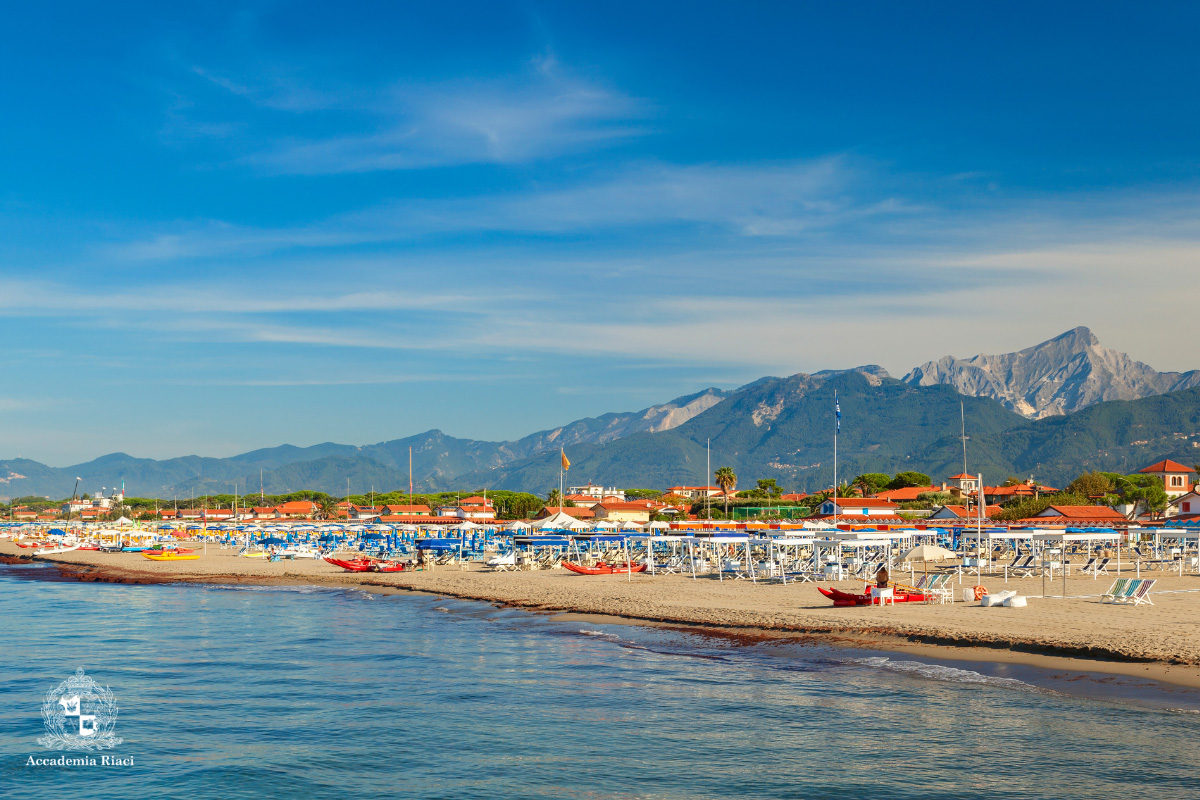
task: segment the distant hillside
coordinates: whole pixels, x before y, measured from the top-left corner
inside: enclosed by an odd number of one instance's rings
[[[1097,338],[1087,327],[1078,327],[1050,340],[1018,352],[999,355],[978,355],[966,360],[948,356],[915,368],[902,380],[917,386],[944,384],[952,386],[964,395],[994,398],[1011,410],[1033,419],[1070,413],[1106,400],[1132,400],[1200,386],[1200,369],[1184,373],[1161,373],[1121,352],[1101,346]]]
[[[955,472],[961,471],[960,396],[949,386],[916,387],[869,372],[850,371],[822,376],[801,374],[757,382],[670,432],[633,435],[614,442],[573,450],[572,482],[663,487],[677,483],[710,484],[706,469],[706,441],[712,439],[712,467],[731,465],[747,486],[758,478],[774,478],[789,488],[814,491],[832,482],[833,392],[837,388],[843,417],[839,446],[839,476],[848,479],[860,472],[931,468],[940,473],[956,463],[951,457],[930,465],[924,455],[931,445],[947,441],[960,447]],[[557,458],[536,457],[461,477],[469,485],[522,486],[536,492],[557,484]],[[978,433],[996,433],[1030,424],[988,398],[965,398],[968,430]]]
[[[706,483],[705,442],[712,437],[712,467],[732,466],[745,487],[758,478],[775,478],[786,488],[811,491],[829,486],[832,479],[832,389],[838,388],[843,417],[837,473],[842,481],[867,471],[892,473],[912,469],[943,479],[962,470],[960,400],[964,405],[968,435],[968,470],[997,483],[1009,475],[1034,477],[1062,486],[1083,471],[1097,469],[1130,472],[1166,456],[1190,465],[1200,458],[1200,388],[1137,400],[1099,403],[1075,414],[1029,421],[987,398],[963,398],[947,386],[915,387],[890,379],[872,385],[863,375],[846,374],[827,381],[804,374],[762,383],[733,397],[677,429],[659,434],[643,434],[575,451],[571,481],[664,487],[677,483]],[[557,483],[557,458],[538,457],[460,478],[468,484],[544,491]]]
[[[995,482],[1014,474],[1061,485],[1088,468],[1129,472],[1166,456],[1190,465],[1200,460],[1200,387],[1166,390],[1200,380],[1200,373],[1160,373],[1101,346],[1085,327],[1019,353],[930,363],[897,381],[878,365],[761,379],[733,391],[710,389],[636,412],[601,415],[504,443],[459,439],[436,430],[364,447],[327,443],[302,448],[286,445],[219,459],[192,456],[156,461],[118,453],[67,468],[54,468],[26,459],[0,461],[0,495],[69,496],[76,476],[82,477],[81,492],[125,483],[128,494],[176,497],[259,489],[278,494],[304,488],[344,495],[348,479],[352,493],[407,488],[409,447],[417,491],[488,487],[546,492],[558,485],[558,448],[565,446],[572,461],[569,482],[665,488],[675,484],[707,484],[706,443],[712,441],[712,467],[732,466],[746,486],[758,478],[774,478],[789,489],[818,490],[832,482],[833,391],[838,390],[843,416],[837,476],[845,481],[864,471],[895,472],[912,468],[940,479],[961,471],[960,401],[966,413],[969,470]],[[1105,401],[1111,394],[1139,397]]]
[[[118,452],[81,464],[56,469],[25,458],[0,462],[0,496],[44,495],[57,498],[70,495],[77,476],[82,478],[80,491],[93,492],[125,482],[127,493],[133,496],[186,497],[231,492],[236,484],[241,491],[257,492],[261,484],[266,491],[280,493],[299,487],[345,494],[347,478],[353,491],[408,486],[409,447],[412,451],[414,482],[419,490],[441,490],[455,487],[458,477],[565,447],[615,440],[638,432],[670,430],[720,402],[730,391],[711,388],[635,412],[611,413],[543,431],[507,443],[453,438],[437,430],[367,446],[326,443],[305,447],[285,445],[257,450],[224,459],[190,456],[161,460],[138,458]]]

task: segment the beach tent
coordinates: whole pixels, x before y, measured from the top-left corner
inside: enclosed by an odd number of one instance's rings
[[[541,521],[534,526],[537,530],[578,530],[585,529],[587,525],[565,513],[560,511]]]
[[[603,520],[595,524],[594,529],[597,530],[614,530],[618,528],[618,524],[614,521],[608,520]]]
[[[649,523],[648,527],[652,530],[661,530],[670,529],[670,524],[662,521],[655,521],[650,523]]]
[[[519,520],[517,520],[508,525],[507,529],[511,531],[529,531],[532,527],[529,523]]]

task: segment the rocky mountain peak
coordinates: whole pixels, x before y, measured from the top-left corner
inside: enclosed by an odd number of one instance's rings
[[[1098,338],[1086,327],[1080,326],[1041,343],[1014,353],[995,355],[980,354],[966,359],[947,356],[914,369],[901,380],[916,386],[949,384],[962,394],[996,399],[1015,412],[1032,419],[1069,413],[1101,401],[1137,399],[1200,385],[1200,371],[1181,373],[1161,373],[1121,352],[1102,346]]]

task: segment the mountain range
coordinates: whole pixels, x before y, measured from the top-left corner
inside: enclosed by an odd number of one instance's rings
[[[1161,373],[1121,352],[1101,346],[1096,336],[1087,327],[1078,327],[1045,342],[1017,352],[999,355],[980,354],[966,360],[950,356],[916,367],[902,379],[906,382],[920,387],[946,383],[966,395],[996,399],[1009,409],[1033,420],[1070,413],[1102,401],[1136,399],[1200,386],[1200,369],[1183,373],[1167,372]]]
[[[817,490],[833,481],[833,391],[837,389],[843,415],[837,475],[844,480],[864,471],[894,472],[911,468],[941,478],[963,469],[961,424],[966,417],[968,470],[998,482],[1008,475],[1035,476],[1044,481],[1062,484],[1086,469],[1133,470],[1166,456],[1189,464],[1200,459],[1200,373],[1162,373],[1103,346],[1087,328],[1078,328],[1018,353],[958,359],[950,356],[918,367],[899,381],[877,366],[761,379],[733,391],[711,388],[636,412],[604,414],[507,442],[456,439],[437,430],[368,446],[327,443],[306,447],[283,445],[224,458],[139,459],[120,452],[61,469],[26,459],[0,461],[0,495],[69,495],[77,475],[87,490],[124,483],[130,495],[171,497],[230,492],[234,485],[278,493],[304,488],[344,494],[348,482],[353,493],[407,487],[410,446],[416,490],[510,488],[545,494],[558,480],[558,448],[570,448],[570,482],[653,488],[710,482],[707,449],[711,441],[712,467],[731,465],[747,486],[756,478],[775,478],[788,489]]]

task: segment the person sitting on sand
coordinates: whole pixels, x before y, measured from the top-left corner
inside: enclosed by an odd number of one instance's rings
[[[889,573],[885,565],[881,565],[875,576],[876,582],[878,588],[887,588],[889,583]]]

